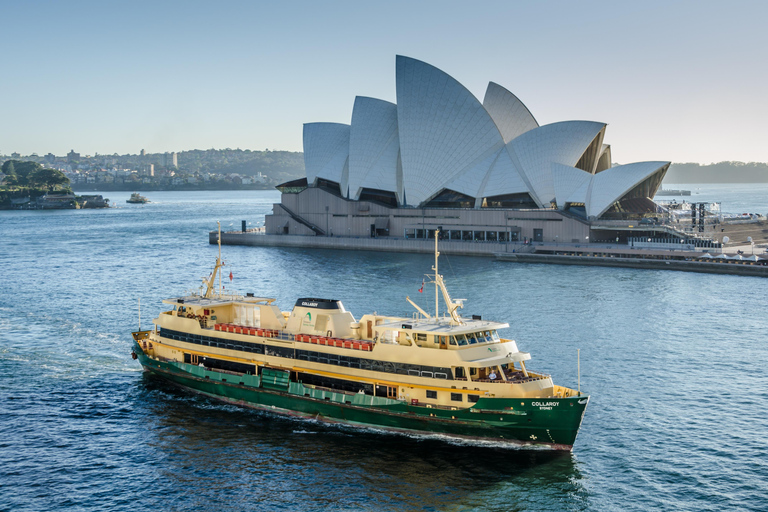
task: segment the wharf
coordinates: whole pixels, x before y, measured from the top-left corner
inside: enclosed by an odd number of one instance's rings
[[[440,244],[440,253],[454,255],[493,257],[500,261],[531,263],[582,265],[669,270],[768,277],[768,260],[753,261],[741,260],[708,260],[712,255],[706,252],[686,250],[644,249],[618,244],[567,244],[480,242],[442,240]],[[432,254],[434,250],[434,240],[420,240],[390,237],[372,238],[283,235],[270,235],[258,230],[223,232],[221,242],[225,245],[234,245],[268,247],[292,247],[305,249],[358,250]],[[213,231],[209,233],[209,244],[216,244],[218,233]]]
[[[238,231],[222,232],[222,244],[269,247],[291,247],[309,249],[350,250],[365,250],[383,252],[421,253],[434,254],[434,240],[409,239],[393,237],[366,238],[360,237],[284,235],[263,234],[263,230],[250,230],[245,232]],[[492,242],[477,242],[449,241],[440,241],[440,250],[442,254],[492,257],[497,253],[518,245],[522,248],[523,244]],[[217,232],[212,230],[209,234],[209,244],[217,244]]]

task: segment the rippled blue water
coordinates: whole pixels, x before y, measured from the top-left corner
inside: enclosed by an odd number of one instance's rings
[[[573,453],[518,452],[354,430],[280,418],[221,404],[176,390],[143,373],[130,356],[130,331],[137,327],[137,298],[142,297],[142,326],[161,311],[161,300],[197,286],[214,262],[216,250],[206,239],[218,219],[237,228],[243,218],[256,225],[279,196],[274,192],[150,193],[151,205],[125,205],[128,193],[108,194],[119,209],[51,212],[0,212],[0,470],[1,510],[511,510],[768,510],[768,349],[766,345],[768,281],[759,278],[612,268],[513,264],[478,258],[442,257],[440,267],[454,296],[468,298],[466,312],[510,322],[509,335],[534,356],[529,367],[552,374],[557,383],[577,385],[576,350],[581,349],[581,385],[593,396]],[[429,287],[422,296],[417,290],[432,261],[430,256],[267,248],[224,247],[236,289],[276,297],[284,310],[300,295],[339,298],[358,317],[369,311],[409,314],[406,293],[428,307],[434,302]]]

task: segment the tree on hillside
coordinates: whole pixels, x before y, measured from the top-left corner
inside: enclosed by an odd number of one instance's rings
[[[2,168],[2,172],[7,175],[12,176],[16,176],[15,168],[13,160],[8,160],[3,164]]]
[[[43,168],[37,169],[29,173],[27,180],[30,186],[35,186],[48,189],[50,191],[54,190],[58,187],[69,185],[69,179],[60,171],[54,169]]]
[[[42,165],[36,162],[13,160],[8,160],[3,166],[3,172],[10,174],[5,171],[6,164],[10,168],[12,167],[17,178],[17,184],[20,186],[28,186],[28,176],[33,172],[42,169]]]
[[[28,161],[10,160],[4,163],[2,167],[2,172],[8,175],[4,181],[5,186],[18,187],[28,187],[41,189],[54,190],[58,188],[65,188],[69,186],[69,179],[60,171],[53,169],[44,168],[40,163]]]

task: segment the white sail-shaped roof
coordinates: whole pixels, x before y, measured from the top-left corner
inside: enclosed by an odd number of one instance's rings
[[[489,82],[483,102],[484,108],[488,111],[503,137],[504,142],[507,143],[522,134],[538,127],[538,123],[524,104],[512,93],[503,87],[493,82]]]
[[[569,121],[540,126],[522,102],[508,90],[493,82],[489,84],[482,104],[460,83],[432,65],[399,55],[396,60],[397,104],[366,97],[356,97],[350,125],[331,123],[309,123],[304,126],[304,154],[308,186],[317,186],[319,177],[339,184],[341,195],[358,201],[365,189],[394,193],[400,206],[422,206],[447,189],[475,199],[475,206],[481,208],[483,198],[527,193],[539,207],[548,208],[553,203],[564,209],[568,203],[584,203],[588,217],[598,217],[620,198],[652,197],[668,166],[668,162],[648,162],[612,167],[610,146],[603,143],[606,124],[589,121]],[[451,193],[440,198],[441,205]],[[466,198],[455,203],[466,205]]]
[[[541,206],[546,207],[556,198],[552,176],[552,164],[556,163],[568,166],[575,166],[592,142],[600,133],[606,125],[602,123],[587,121],[567,121],[542,126],[521,135],[508,144],[510,151],[519,163],[520,167],[532,189],[533,193]]]
[[[312,185],[316,183],[317,178],[324,178],[341,184],[349,153],[349,147],[350,125],[336,123],[306,123],[303,132],[304,156],[308,184]]]
[[[502,148],[504,144],[501,134],[490,116],[480,103],[464,86],[442,71],[426,63],[403,56],[397,56],[396,65],[397,107],[403,177],[406,198],[409,205],[418,205],[431,197],[490,150]]]
[[[363,188],[368,188],[389,191],[397,193],[399,188],[397,181],[397,163],[399,148],[399,138],[397,122],[397,108],[395,104],[377,99],[365,97],[357,97],[354,104],[349,141],[349,198],[358,199]]]
[[[496,147],[491,147],[485,154],[481,155],[474,164],[466,168],[454,179],[445,183],[443,187],[476,198],[480,196],[480,189],[483,183],[483,179],[487,175],[497,159],[500,153],[504,151],[503,147],[496,149]]]
[[[505,148],[499,152],[498,156],[492,167],[484,178],[478,197],[490,197],[502,195],[529,192],[529,188],[512,162],[509,152]]]
[[[611,168],[612,164],[611,151],[610,145],[603,143],[601,153],[596,166],[595,173],[598,173],[610,168]]]
[[[580,185],[569,195],[564,198],[565,199],[557,197],[558,205],[566,206],[569,203],[582,203],[586,206],[593,181],[593,175],[588,175],[589,179],[585,181]]]
[[[592,184],[587,203],[587,212],[589,217],[599,217],[615,202],[636,186],[658,172],[666,172],[670,162],[650,161],[616,166],[594,175]]]
[[[558,207],[563,208],[567,202],[585,202],[586,198],[587,186],[590,182],[593,175],[583,170],[577,168],[556,163],[553,163],[551,169],[556,200]]]

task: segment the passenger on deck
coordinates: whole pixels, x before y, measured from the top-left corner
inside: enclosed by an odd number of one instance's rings
[[[497,376],[494,370],[492,370],[489,376],[489,379],[493,381],[494,380],[498,377]]]

